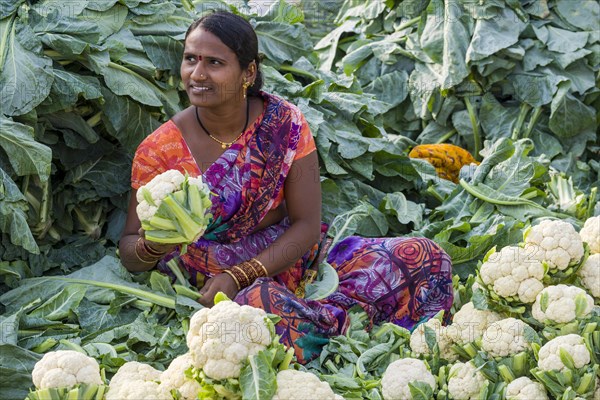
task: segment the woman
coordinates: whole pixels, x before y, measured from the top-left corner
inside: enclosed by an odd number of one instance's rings
[[[373,323],[390,321],[410,329],[421,320],[429,318],[441,310],[449,310],[452,303],[451,265],[449,257],[431,240],[420,238],[373,238],[349,237],[327,250],[326,225],[321,223],[321,198],[318,159],[315,144],[305,119],[297,107],[278,97],[260,91],[262,83],[257,37],[251,26],[242,18],[228,12],[215,12],[196,21],[186,33],[181,75],[191,106],[176,115],[144,140],[137,149],[132,168],[132,192],[126,225],[120,244],[121,261],[131,271],[143,271],[156,267],[167,272],[166,261],[178,255],[174,247],[145,241],[135,210],[137,204],[135,191],[157,174],[169,169],[177,169],[195,176],[201,175],[213,193],[212,222],[202,238],[188,247],[187,254],[179,258],[179,264],[190,273],[192,282],[200,288],[202,305],[211,306],[215,294],[221,291],[240,304],[248,304],[283,317],[276,327],[283,343],[294,348],[300,362],[308,361],[318,355],[328,336],[342,334],[348,326],[347,310],[354,305],[362,305]],[[340,278],[339,290],[319,302],[303,299],[303,286],[326,253],[327,260],[337,271]]]

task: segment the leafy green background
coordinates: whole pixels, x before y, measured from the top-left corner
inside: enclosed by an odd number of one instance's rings
[[[2,337],[2,369],[17,357],[30,365],[38,358],[33,352],[61,345],[57,339],[74,338],[115,360],[145,358],[158,364],[178,353],[181,336],[169,311],[152,312],[148,303],[129,308],[134,299],[119,295],[79,298],[54,283],[46,290],[13,303],[9,300],[35,282],[25,278],[69,274],[89,265],[118,270],[114,252],[125,220],[132,154],[141,140],[187,104],[178,79],[183,33],[199,14],[213,7],[230,9],[249,18],[259,37],[267,90],[286,97],[299,106],[309,121],[320,156],[324,219],[331,224],[331,236],[339,239],[354,233],[370,236],[421,235],[435,239],[452,257],[457,275],[465,278],[491,246],[517,242],[525,227],[539,217],[561,217],[578,226],[589,216],[600,213],[596,197],[600,167],[599,121],[600,7],[595,0],[541,0],[440,0],[302,1],[298,6],[272,1],[269,9],[250,2],[171,0],[0,0],[0,290],[3,313],[0,322],[19,333]],[[460,184],[438,179],[431,164],[406,156],[413,145],[445,142],[459,145],[473,152],[482,164],[463,167]],[[143,286],[160,291],[159,278],[145,275],[136,278]],[[172,321],[173,336],[154,331],[156,321]],[[27,386],[29,377],[23,370],[10,369],[9,376]],[[120,336],[132,323],[139,328],[134,343]],[[106,330],[100,341],[86,334]],[[160,337],[167,338],[163,347],[156,345]],[[182,317],[191,310],[179,305]],[[25,393],[18,389],[6,398]]]

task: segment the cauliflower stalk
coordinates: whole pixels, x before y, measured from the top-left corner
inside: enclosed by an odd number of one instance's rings
[[[568,334],[563,336],[559,336],[549,341],[540,348],[537,356],[538,360],[538,366],[530,372],[540,382],[544,384],[545,388],[556,398],[560,398],[566,390],[574,390],[578,396],[591,397],[595,391],[597,365],[592,365],[590,352],[582,336],[575,334]]]
[[[581,260],[584,255],[584,250],[583,241],[572,225],[567,222],[559,220],[544,220],[539,224],[532,227],[525,233],[524,238],[527,251],[531,254],[533,258],[548,264],[551,274],[561,271],[568,273],[568,268],[577,265]]]
[[[136,197],[138,203],[136,211],[145,232],[146,239],[159,243],[188,244],[197,240],[205,231],[212,216],[208,211],[212,204],[209,198],[210,192],[207,186],[203,183],[201,178],[192,178],[176,170],[169,170],[156,176],[149,182],[137,190]]]
[[[539,293],[532,307],[532,315],[537,321],[549,324],[563,324],[587,317],[591,312],[594,306],[593,298],[587,294],[584,290],[578,287],[560,284],[555,286],[548,286]]]
[[[137,400],[141,399],[150,400],[172,400],[172,396],[166,388],[160,386],[159,381],[161,377],[161,372],[146,364],[133,361],[128,362],[121,366],[110,382],[106,400]]]
[[[590,255],[577,272],[582,286],[596,299],[600,299],[600,253]]]
[[[59,350],[47,353],[35,364],[32,374],[32,380],[36,390],[28,394],[27,400],[38,400],[52,398],[75,398],[83,400],[102,399],[106,389],[99,365],[96,360],[82,353],[72,350]]]
[[[503,247],[499,252],[493,252],[487,255],[479,270],[479,276],[484,285],[495,295],[509,302],[533,303],[537,295],[544,287],[542,281],[546,273],[545,267],[539,260],[532,258],[531,252],[526,249],[516,246]]]
[[[435,378],[428,368],[427,364],[421,360],[412,358],[404,358],[395,361],[388,365],[383,375],[381,382],[382,393],[384,400],[404,400],[413,398],[413,391],[418,390],[423,392],[430,393],[431,399],[437,386]]]
[[[588,244],[591,254],[596,254],[600,253],[600,216],[593,216],[595,217],[588,218],[579,233],[582,241]]]
[[[314,374],[307,372],[288,369],[279,372],[277,375],[277,391],[271,400],[303,400],[308,399],[331,400],[344,400],[341,396],[335,394],[328,383],[322,381]]]

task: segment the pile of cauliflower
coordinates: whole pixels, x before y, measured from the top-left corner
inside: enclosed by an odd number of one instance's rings
[[[470,300],[464,303],[453,316],[450,324],[444,326],[442,313],[421,323],[412,331],[410,338],[382,370],[377,389],[384,400],[425,399],[447,400],[476,399],[510,399],[514,400],[545,399],[600,399],[600,307],[600,216],[587,219],[580,233],[565,221],[544,220],[527,231],[523,242],[492,251],[482,260]],[[240,382],[251,358],[266,352],[276,353],[275,344],[280,345],[272,323],[264,311],[227,300],[218,302],[214,307],[201,309],[192,316],[187,337],[188,352],[172,361],[165,371],[159,371],[148,365],[132,361],[123,365],[107,384],[97,361],[83,354],[72,351],[59,351],[46,354],[36,365],[32,377],[37,390],[30,395],[29,400],[49,398],[44,390],[58,389],[82,395],[70,398],[102,400],[153,399],[158,400],[243,399]],[[322,378],[312,373],[288,368],[282,364],[272,372],[273,390],[269,398],[276,400],[302,400],[307,399],[344,400]]]
[[[240,375],[251,357],[264,350],[275,350],[273,344],[278,343],[273,324],[264,310],[245,305],[241,305],[229,300],[218,301],[212,308],[199,309],[191,318],[187,338],[188,352],[174,359],[165,371],[160,371],[147,364],[131,361],[121,366],[111,379],[107,387],[99,365],[95,359],[74,350],[60,350],[47,353],[35,366],[31,376],[37,391],[30,392],[29,400],[61,399],[96,400],[152,400],[243,399],[239,386]],[[288,369],[284,362],[284,366],[278,371],[272,399],[277,400],[299,400],[303,399],[344,400],[335,394],[329,385],[311,373]],[[60,389],[53,398],[46,395],[49,388]],[[88,396],[88,387],[102,387]],[[289,358],[287,364],[293,355],[289,349],[286,354]]]

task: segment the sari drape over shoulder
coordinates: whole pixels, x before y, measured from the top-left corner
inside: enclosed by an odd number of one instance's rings
[[[318,255],[326,245],[327,224],[322,224],[321,239],[288,270],[272,278],[261,278],[237,294],[235,302],[261,308],[282,318],[276,327],[284,344],[294,347],[300,362],[308,361],[318,355],[329,336],[343,333],[348,325],[347,310],[355,305],[361,306],[375,324],[390,321],[409,329],[441,310],[449,311],[453,297],[450,257],[432,241],[422,238],[376,238],[348,237],[328,250],[327,260],[338,272],[340,283],[338,290],[324,300],[314,301],[303,299],[302,281],[311,267],[315,268]],[[269,211],[279,206],[284,198],[284,184],[294,161],[315,150],[315,145],[306,120],[297,107],[279,97],[262,92],[264,111],[249,129],[211,165],[203,172],[194,159],[178,127],[171,121],[165,123],[143,141],[137,149],[132,168],[132,188],[137,189],[158,174],[169,169],[176,169],[194,176],[200,175],[214,194],[211,209],[214,218],[202,238],[189,246],[186,254],[178,258],[178,263],[190,273],[192,283],[200,286],[203,281],[232,266],[256,256],[271,245],[290,226],[288,219],[256,232],[256,227]],[[167,272],[166,261],[178,255],[174,253],[161,261],[157,268]]]

